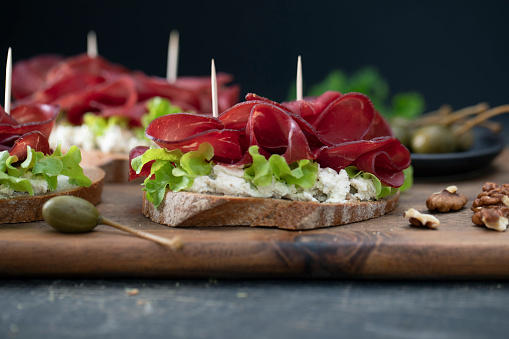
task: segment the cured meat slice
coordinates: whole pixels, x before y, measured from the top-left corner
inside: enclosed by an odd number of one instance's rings
[[[51,154],[51,149],[48,140],[43,134],[38,131],[33,131],[23,135],[17,139],[14,143],[14,145],[10,148],[9,153],[12,156],[17,156],[18,162],[27,159],[27,146],[29,146],[36,151],[39,151],[45,154]]]
[[[323,149],[318,156],[317,161],[322,167],[329,167],[338,171],[348,166],[352,165],[363,171],[371,173],[377,176],[381,182],[392,187],[398,187],[402,185],[404,178],[397,174],[410,165],[410,154],[407,148],[402,145],[397,139],[388,136],[386,137],[381,137],[370,140],[362,140],[349,142],[331,147]]]
[[[163,97],[169,99],[174,104],[185,110],[197,112],[200,107],[200,101],[197,93],[189,89],[184,88],[168,83],[165,79],[154,77],[150,77],[140,72],[132,74],[136,84],[136,90],[140,101],[144,101],[150,98],[157,96]]]
[[[123,75],[116,77],[96,86],[89,87],[82,91],[71,93],[56,100],[55,103],[60,105],[65,112],[70,123],[75,124],[81,124],[83,115],[88,112],[98,112],[103,116],[124,115],[124,112],[128,112],[137,102],[138,98],[134,81],[130,76]]]
[[[247,125],[246,132],[250,140],[249,144],[258,146],[269,154],[279,154],[283,156],[288,163],[304,159],[314,159],[316,155],[310,148],[307,138],[299,125],[288,112],[284,111],[273,105],[260,103],[253,107],[251,113],[250,118]]]
[[[12,125],[12,133],[35,131],[36,130],[38,131],[48,139],[52,129],[60,110],[58,106],[41,104],[36,104],[32,105],[26,105],[16,106],[11,113],[11,118],[17,123]],[[0,124],[0,130],[4,130]],[[6,130],[10,129],[6,125]]]
[[[64,57],[59,55],[52,55],[48,54],[46,55],[42,55],[15,63],[12,72],[12,94],[15,99],[21,99],[29,96],[38,90],[45,83],[47,75],[51,68],[52,68],[64,59]]]
[[[201,115],[186,113],[176,113],[160,117],[151,122],[146,130],[146,136],[160,146],[170,150],[179,149],[183,152],[193,151],[198,149],[200,144],[206,142],[210,143],[214,148],[214,160],[219,162],[230,163],[234,163],[241,159],[243,153],[240,146],[240,130],[225,129],[223,123],[217,119]]]
[[[44,137],[49,138],[55,120],[59,112],[58,106],[54,106],[39,104],[27,106],[24,105],[15,107],[12,111],[9,119],[5,118],[6,113],[2,110],[0,116],[3,116],[0,126],[0,143],[6,145],[12,145],[12,142],[20,136],[33,131],[39,131]]]
[[[219,115],[218,119],[224,124],[225,128],[232,129],[245,129],[247,124],[250,117],[252,108],[260,102],[256,100],[252,100],[250,101],[245,101],[237,104],[229,108]]]
[[[81,93],[85,91],[89,88],[100,84],[106,81],[105,77],[91,74],[81,73],[83,74],[77,74],[72,77],[63,78],[59,81],[45,84],[36,92],[32,95],[18,101],[18,104],[44,103],[49,104],[53,103],[58,100],[64,98],[68,95],[76,95],[77,93]]]
[[[385,186],[398,187],[402,185],[405,179],[404,173],[401,168],[395,165],[394,159],[392,154],[384,150],[376,151],[361,155],[356,161],[355,166],[359,169],[374,174]]]
[[[13,108],[10,116],[6,114],[4,110],[0,108],[0,151],[9,150],[10,155],[16,155],[19,161],[25,160],[27,155],[27,146],[30,146],[34,150],[49,154],[51,151],[48,141],[54,122],[59,112],[59,107],[41,104],[26,106],[24,105]]]
[[[46,75],[45,82],[50,84],[61,80],[65,78],[73,77],[77,74],[86,74],[99,76],[103,76],[107,73],[120,74],[125,74],[130,73],[128,69],[120,65],[114,64],[100,56],[90,57],[86,54],[81,54],[76,56],[67,58],[54,66]]]
[[[146,177],[150,174],[152,163],[153,165],[154,161],[151,161],[146,164],[143,167],[139,174],[138,174],[133,170],[132,166],[129,166],[129,181],[133,180],[140,177]],[[149,148],[150,147],[142,146],[137,146],[130,151],[129,156],[129,163],[131,163],[133,159],[139,156],[144,154]]]
[[[312,125],[316,130],[321,139],[332,144],[339,144],[347,141],[360,140],[364,138],[372,126],[375,114],[373,105],[367,96],[360,93],[349,93],[339,97],[328,106],[313,123]]]
[[[375,114],[372,126],[368,132],[363,138],[367,140],[372,139],[376,137],[389,136],[393,136],[393,133],[391,128],[389,124],[379,112],[375,111]]]

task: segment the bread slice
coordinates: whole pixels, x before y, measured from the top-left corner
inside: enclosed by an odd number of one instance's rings
[[[262,226],[293,230],[305,230],[346,224],[378,217],[393,210],[397,204],[399,193],[383,198],[377,201],[344,203],[336,204],[285,200],[281,199],[252,198],[182,192],[175,193],[168,190],[162,202],[157,208],[143,196],[143,213],[153,221],[170,226]]]
[[[83,198],[95,205],[100,201],[104,184],[105,172],[101,169],[93,167],[84,167],[84,174],[91,179],[92,183],[89,187],[85,187],[79,186],[72,189],[50,192],[45,194],[30,196],[21,196],[8,199],[0,199],[0,223],[8,223],[29,222],[43,220],[42,211],[42,207],[46,201],[56,196],[63,195],[71,195]]]

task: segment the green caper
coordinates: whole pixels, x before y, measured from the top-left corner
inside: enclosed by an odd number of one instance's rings
[[[42,208],[43,219],[52,227],[59,231],[67,233],[79,233],[92,231],[100,222],[101,217],[98,211],[93,204],[83,199],[72,196],[57,196],[47,201]]]
[[[411,140],[411,148],[414,153],[450,153],[455,151],[457,146],[455,137],[451,129],[441,125],[427,125],[416,130]]]
[[[42,212],[44,220],[52,227],[60,232],[69,233],[80,233],[92,231],[97,225],[102,224],[110,226],[135,235],[139,237],[147,239],[169,247],[174,250],[180,249],[183,245],[179,237],[175,237],[169,239],[152,234],[123,225],[107,219],[101,216],[99,212],[94,205],[84,199],[72,196],[58,196],[49,200],[43,205]]]

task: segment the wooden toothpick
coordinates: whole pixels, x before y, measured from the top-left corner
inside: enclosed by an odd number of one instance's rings
[[[298,101],[303,99],[303,94],[302,75],[302,66],[301,57],[299,54],[298,59],[297,68],[296,87],[296,100]]]
[[[87,54],[90,58],[94,58],[97,57],[98,53],[97,39],[96,34],[92,29],[87,35]]]
[[[213,117],[218,117],[218,103],[217,86],[216,73],[214,59],[212,59],[211,66],[211,79],[212,99],[212,109]]]
[[[10,114],[11,95],[12,75],[12,51],[10,47],[9,46],[8,50],[6,66],[5,88],[4,109],[7,114]]]
[[[168,48],[167,63],[167,73],[166,77],[167,81],[171,83],[176,81],[177,77],[178,56],[179,50],[179,32],[175,30],[170,32]]]

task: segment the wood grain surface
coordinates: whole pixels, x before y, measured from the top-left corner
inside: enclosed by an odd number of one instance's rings
[[[509,232],[498,232],[474,225],[471,221],[470,205],[486,181],[509,183],[509,151],[505,150],[492,166],[473,178],[460,176],[432,181],[417,181],[412,189],[402,194],[395,210],[379,218],[346,225],[307,231],[292,231],[276,229],[247,227],[196,227],[172,228],[154,223],[141,213],[142,191],[138,185],[109,183],[105,185],[102,202],[97,207],[106,218],[166,237],[180,236],[184,243],[183,250],[176,252],[155,243],[101,225],[90,233],[75,235],[57,233],[43,222],[0,225],[0,276],[5,277],[117,277],[186,278],[203,277],[212,278],[261,277],[318,278],[437,279],[459,278],[470,279],[509,278]],[[411,207],[426,213],[425,201],[428,196],[454,183],[469,199],[466,208],[454,213],[435,214],[442,223],[436,230],[413,227],[403,216],[404,211]]]

